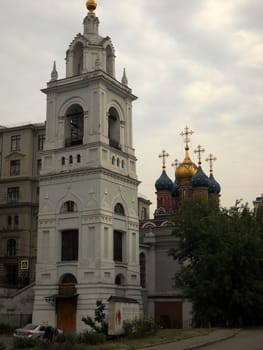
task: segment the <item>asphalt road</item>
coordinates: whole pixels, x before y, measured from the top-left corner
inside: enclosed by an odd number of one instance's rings
[[[209,350],[263,350],[263,328],[259,329],[243,330],[240,332],[234,337],[225,341],[221,342],[208,346],[203,347],[198,349]]]

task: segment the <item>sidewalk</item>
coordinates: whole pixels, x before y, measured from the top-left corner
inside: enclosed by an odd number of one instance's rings
[[[208,345],[221,341],[228,339],[236,335],[239,331],[238,329],[220,329],[214,331],[207,335],[200,336],[187,339],[171,343],[168,343],[150,347],[150,348],[147,349],[154,350],[191,350],[200,348],[206,345]]]

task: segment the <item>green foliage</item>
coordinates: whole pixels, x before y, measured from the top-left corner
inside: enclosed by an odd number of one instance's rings
[[[16,337],[13,339],[14,347],[15,348],[32,348],[36,346],[37,345],[37,341],[35,339],[26,337]]]
[[[73,346],[78,342],[78,336],[76,332],[69,332],[65,334],[65,343],[70,345]]]
[[[185,201],[174,216],[175,229],[174,233],[178,238],[178,248],[170,251],[171,255],[181,263],[181,269],[175,276],[175,285],[182,289],[184,295],[193,301],[195,321],[199,324],[226,325],[239,326],[244,324],[248,325],[263,322],[263,236],[262,231],[263,216],[253,214],[247,206],[238,201],[229,209],[217,209],[209,207],[207,203],[200,201],[191,202]]]
[[[102,303],[102,301],[98,300],[97,299],[96,304],[95,314],[94,321],[91,317],[87,316],[85,319],[83,316],[82,321],[86,324],[93,330],[98,333],[102,333],[107,334],[108,329],[108,325],[106,319],[105,308],[105,304]]]
[[[80,335],[80,342],[83,343],[93,345],[102,344],[106,342],[106,335],[103,333],[99,333],[92,331],[91,332],[87,331]]]
[[[65,342],[65,335],[63,334],[58,334],[55,338],[55,342],[57,343],[61,343]]]
[[[133,336],[144,337],[142,336],[154,335],[158,331],[159,327],[154,321],[152,318],[138,318],[140,319],[135,319],[131,321],[124,321],[123,326],[124,331],[126,336],[130,337]]]
[[[10,326],[6,324],[2,323],[0,323],[0,334],[11,334],[13,332],[13,328]]]

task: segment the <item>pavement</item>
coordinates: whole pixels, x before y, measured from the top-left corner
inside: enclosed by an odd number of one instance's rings
[[[203,347],[207,345],[210,345],[233,337],[241,330],[237,329],[218,329],[206,335],[198,336],[179,341],[174,342],[152,346],[151,345],[150,350],[189,350],[198,349]]]

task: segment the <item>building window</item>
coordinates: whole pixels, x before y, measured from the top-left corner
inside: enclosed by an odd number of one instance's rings
[[[19,224],[19,217],[20,216],[16,215],[14,217],[14,225],[16,229],[18,228]]]
[[[77,261],[78,259],[78,230],[65,230],[67,231],[62,231],[62,249],[61,260],[64,261],[73,261],[71,260]]]
[[[73,162],[73,156],[71,154],[69,157],[69,163],[72,164]]]
[[[16,136],[12,136],[11,139],[11,151],[16,151],[20,150],[20,146],[21,136],[19,135],[14,135]]]
[[[8,229],[11,229],[12,227],[12,216],[9,215],[7,218],[7,225]]]
[[[20,175],[20,160],[11,160],[10,163],[10,176],[16,176]]]
[[[14,239],[8,239],[7,242],[7,256],[10,257],[16,256],[16,240]]]
[[[39,151],[43,151],[44,147],[45,139],[45,135],[39,135],[38,138],[38,149]]]
[[[81,106],[75,104],[71,106],[68,110],[66,114],[65,123],[65,146],[68,147],[83,144],[84,122],[84,114],[83,110]]]
[[[120,142],[120,121],[118,113],[115,109],[116,108],[111,107],[108,113],[108,131],[109,145],[114,148],[121,149]]]
[[[9,188],[8,189],[7,198],[8,202],[17,202],[19,199],[19,187],[11,187]]]
[[[61,208],[61,213],[72,212],[76,212],[77,210],[77,206],[75,202],[73,201],[68,201],[64,203]]]
[[[65,159],[64,155],[61,159],[61,164],[64,165],[65,165]]]
[[[144,253],[140,253],[139,259],[140,269],[140,279],[141,287],[145,288],[146,286],[146,262],[145,255]]]
[[[79,153],[77,156],[77,162],[80,163],[81,161],[81,157]]]
[[[123,232],[114,230],[114,250],[113,248],[114,252],[114,261],[117,262],[122,262],[123,260]]]
[[[42,161],[43,160],[39,159],[37,161],[37,175],[41,175],[40,174],[42,167]]]
[[[123,204],[117,203],[114,208],[114,213],[119,215],[123,215],[124,217],[125,213],[124,208],[122,205]]]

